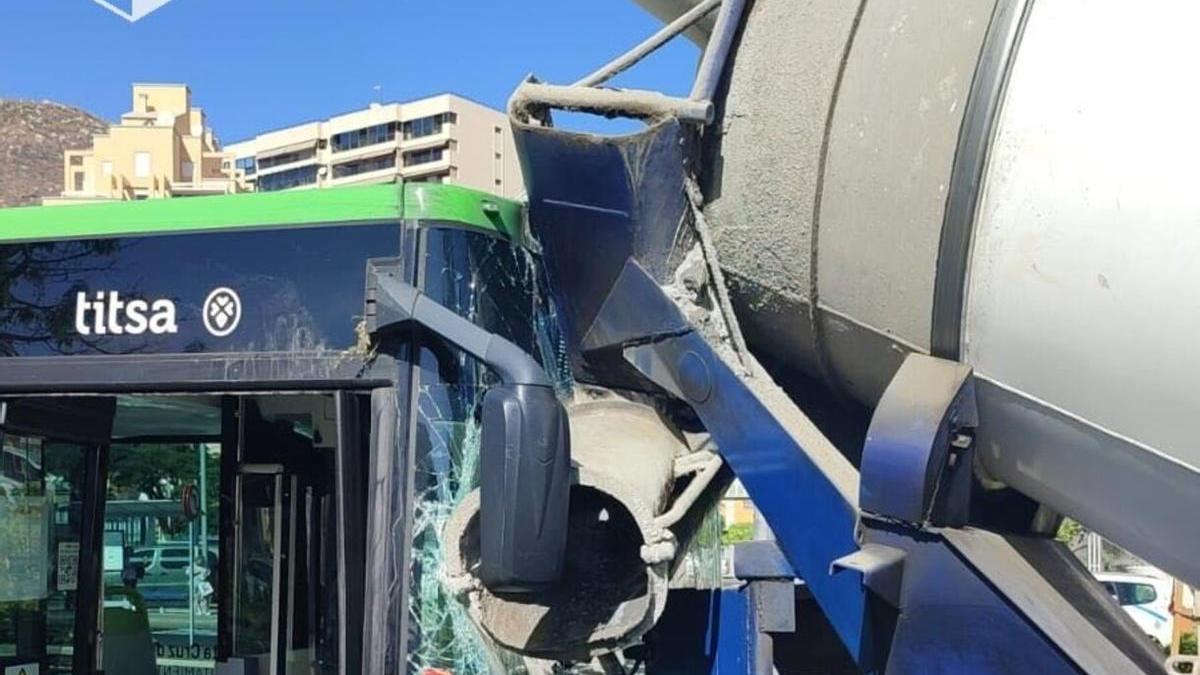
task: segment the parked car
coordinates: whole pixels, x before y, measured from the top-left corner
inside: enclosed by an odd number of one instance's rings
[[[154,605],[187,603],[189,588],[189,566],[191,550],[187,543],[163,542],[155,546],[133,548],[128,562],[142,566],[144,573],[138,582],[137,587],[148,603]],[[206,570],[211,574],[215,573],[218,558],[215,549],[208,549]],[[121,585],[120,570],[109,570],[105,572],[107,585]]]
[[[1096,577],[1100,582],[1143,631],[1161,646],[1169,646],[1172,636],[1172,616],[1170,610],[1170,605],[1172,594],[1172,582],[1168,579],[1153,576],[1118,573],[1097,573]]]

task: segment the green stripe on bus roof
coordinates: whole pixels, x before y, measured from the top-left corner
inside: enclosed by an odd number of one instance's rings
[[[516,242],[523,243],[523,209],[520,203],[500,198],[485,192],[448,184],[422,183],[406,183],[404,187],[403,211],[406,220],[436,220],[456,222],[495,232]]]
[[[414,219],[455,221],[519,240],[522,232],[521,207],[518,203],[459,186],[428,183],[406,183],[401,187],[395,184],[199,197],[183,197],[135,201],[0,209],[0,242],[74,239],[270,227],[305,226],[326,223],[376,222],[386,220]]]

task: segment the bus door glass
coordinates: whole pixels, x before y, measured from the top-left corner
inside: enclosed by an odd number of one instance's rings
[[[232,591],[230,673],[253,661],[258,673],[289,674],[332,674],[340,672],[338,607],[340,591],[335,477],[339,435],[334,395],[312,395],[240,397],[239,402],[240,439],[233,491],[233,560],[222,568],[233,576]]]
[[[94,625],[95,586],[86,569],[93,556],[86,551],[97,543],[86,524],[93,519],[86,489],[98,467],[111,418],[111,399],[94,399],[73,407],[69,401],[3,401],[4,420],[0,458],[0,672],[57,673],[87,672],[90,668],[89,655],[79,645],[95,644],[78,633],[80,627]],[[71,429],[62,423],[78,411],[81,424]]]
[[[105,592],[101,617],[101,662],[106,673],[204,675],[215,668],[217,637],[218,524],[221,441],[221,397],[183,394],[179,396],[119,396],[109,453],[104,510],[103,584]]]

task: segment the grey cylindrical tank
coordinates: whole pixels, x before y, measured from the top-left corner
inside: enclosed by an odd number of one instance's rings
[[[707,167],[707,212],[751,346],[778,364],[777,376],[794,367],[871,407],[908,351],[926,352],[971,363],[978,378],[981,472],[1073,517],[1183,579],[1200,582],[1200,541],[1192,535],[1200,508],[1200,447],[1195,440],[1200,359],[1192,353],[1200,323],[1200,189],[1196,185],[1200,140],[1195,121],[1200,95],[1191,82],[1200,47],[1192,34],[1200,16],[1196,3],[954,0],[758,0],[752,3],[732,64]]]

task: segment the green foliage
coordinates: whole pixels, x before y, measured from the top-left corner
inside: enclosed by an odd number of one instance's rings
[[[1198,655],[1197,648],[1197,637],[1195,633],[1182,634],[1179,643],[1179,654],[1182,656],[1194,656]],[[1175,672],[1186,673],[1192,673],[1196,671],[1192,663],[1188,663],[1175,664]]]
[[[78,283],[70,281],[86,273],[107,269],[119,246],[114,240],[88,240],[13,244],[0,247],[0,355],[13,356],[43,353],[72,354],[94,349],[104,350],[103,338],[83,336],[74,330],[75,292],[88,290]]]
[[[205,507],[213,517],[219,501],[219,478],[220,464],[218,452],[208,452],[209,446],[190,444],[132,444],[128,445],[114,445],[110,453],[108,494],[110,499],[137,499],[143,493],[151,499],[179,500],[184,486],[199,484],[199,453],[203,453],[207,472],[207,490],[203,498]],[[216,536],[219,518],[209,517],[208,522],[209,536]],[[159,524],[169,531],[178,531],[186,525],[180,521],[173,524],[174,529],[165,522]]]
[[[723,545],[729,545],[740,542],[750,541],[753,537],[753,524],[735,524],[728,527],[722,532],[721,539]]]
[[[1084,529],[1079,523],[1068,518],[1064,518],[1055,538],[1061,543],[1068,544],[1079,539],[1084,533]]]
[[[197,452],[195,446],[184,444],[139,444],[135,445],[115,445],[110,453],[109,466],[109,497],[120,499],[137,499],[140,493],[145,493],[150,499],[166,499],[177,497],[183,484],[195,482],[198,472]]]

